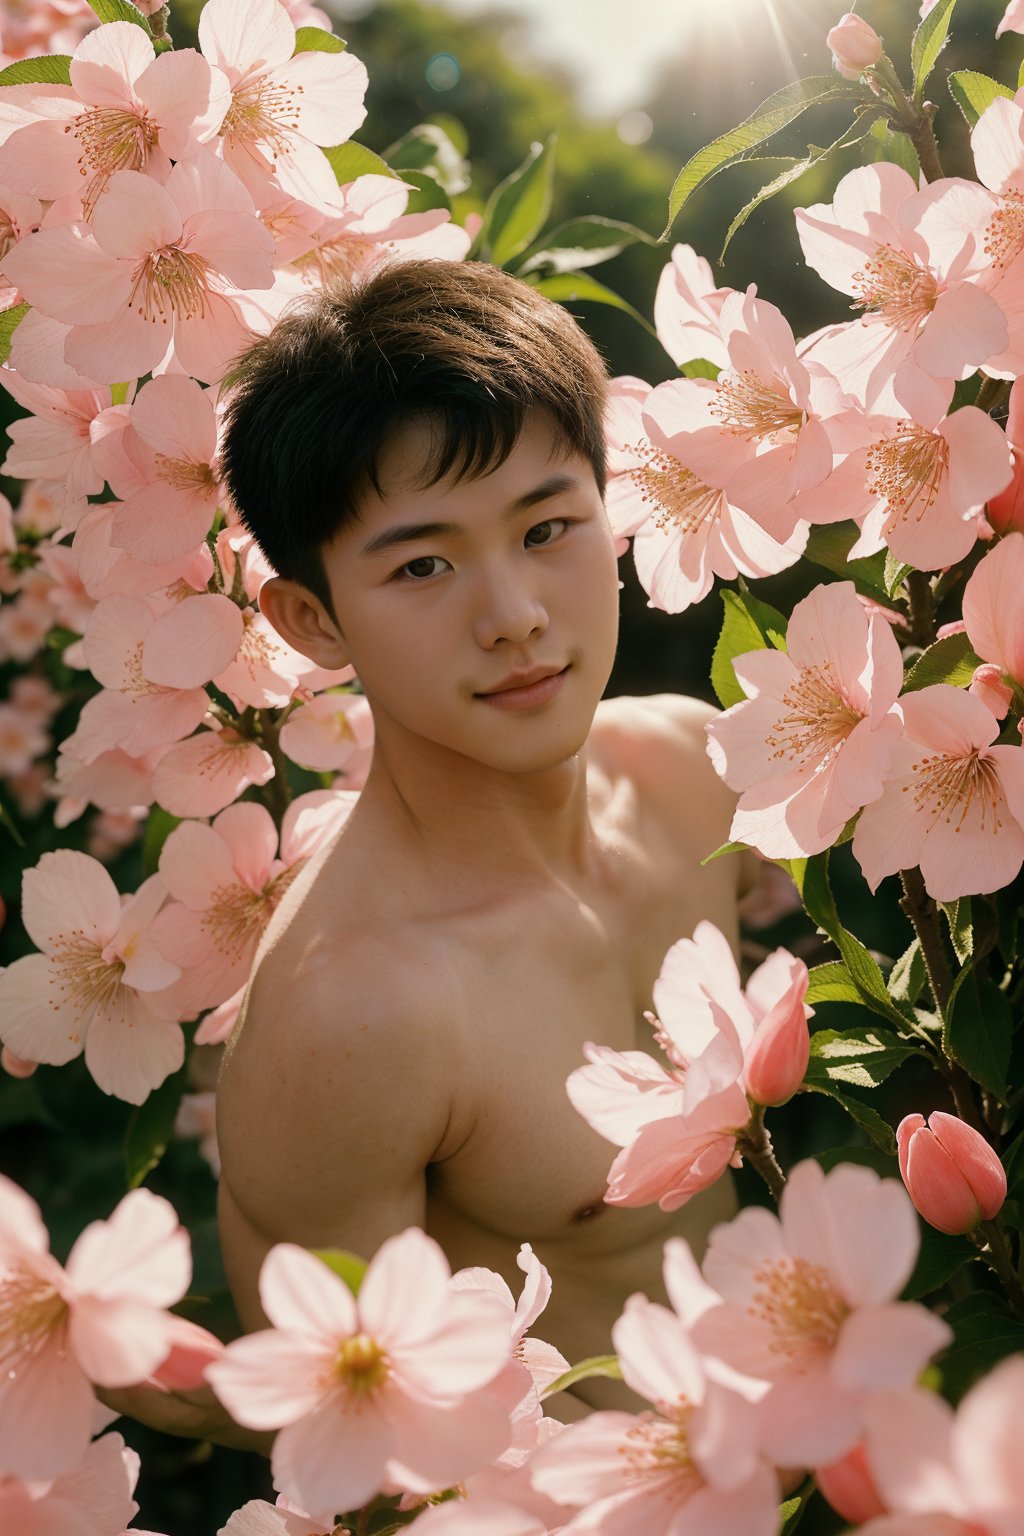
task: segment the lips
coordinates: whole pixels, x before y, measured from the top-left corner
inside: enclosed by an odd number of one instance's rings
[[[491,689],[482,692],[477,696],[486,697],[528,687],[543,680],[560,675],[567,667],[539,666],[528,671],[511,674]]]

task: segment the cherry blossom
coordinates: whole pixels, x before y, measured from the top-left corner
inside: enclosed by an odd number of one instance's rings
[[[248,184],[261,185],[270,172],[290,194],[316,206],[337,203],[337,186],[328,162],[317,146],[336,145],[348,139],[365,120],[366,67],[349,52],[327,53],[314,50],[294,54],[295,28],[286,9],[274,0],[207,0],[199,19],[199,43],[206,58],[228,78],[233,96],[221,129],[221,146],[227,163]]]
[[[128,21],[112,21],[87,35],[76,49],[70,64],[71,86],[31,85],[8,87],[0,98],[0,160],[5,178],[15,190],[51,201],[72,195],[80,198],[87,218],[113,174],[129,169],[166,181],[173,160],[186,158],[217,133],[231,100],[227,80],[192,48],[157,55],[144,30]]]
[[[273,759],[263,747],[229,727],[205,729],[166,750],[154,770],[152,782],[154,796],[163,807],[179,817],[211,816],[231,805],[249,786],[266,784],[274,775]]]
[[[709,263],[688,245],[678,244],[672,248],[670,263],[661,271],[654,303],[654,319],[658,338],[674,362],[680,367],[700,357],[721,368],[729,366],[729,354],[720,327],[721,306],[727,296],[735,291],[729,288],[717,289]]]
[[[772,1384],[760,1405],[760,1443],[770,1459],[778,1466],[823,1465],[847,1453],[863,1434],[866,1405],[873,1393],[910,1386],[933,1354],[952,1338],[948,1326],[922,1306],[896,1301],[913,1267],[920,1239],[913,1207],[898,1180],[882,1180],[871,1169],[842,1162],[827,1175],[810,1159],[793,1168],[781,1197],[779,1216],[752,1206],[712,1232],[703,1266],[704,1281],[724,1299],[721,1305],[708,1307],[692,1326],[698,1349]]]
[[[963,600],[964,623],[973,648],[984,661],[993,665],[1016,682],[1024,683],[1024,625],[1019,605],[1020,583],[1024,576],[1024,533],[1012,533],[999,541],[980,561],[966,584]]]
[[[44,315],[70,327],[63,347],[68,364],[91,378],[115,383],[171,364],[207,383],[221,379],[231,361],[254,336],[238,305],[237,289],[265,289],[272,285],[273,240],[257,219],[250,196],[232,172],[208,151],[173,167],[164,186],[138,171],[124,170],[112,176],[97,204],[90,229],[70,223],[27,236],[5,259],[5,272]]]
[[[962,378],[1004,349],[1008,334],[1005,316],[997,301],[970,280],[968,269],[975,247],[972,239],[951,243],[947,234],[933,251],[927,231],[942,198],[961,199],[980,190],[969,182],[938,182],[919,190],[906,171],[888,161],[851,170],[837,185],[832,203],[796,210],[797,226],[806,261],[828,284],[852,296],[862,318],[833,328],[815,342],[810,354],[835,374],[843,388],[855,395],[868,410],[899,410],[891,388],[898,371],[907,378],[918,372],[947,381]]]
[[[23,922],[39,952],[14,961],[0,976],[0,1038],[20,1057],[58,1066],[84,1053],[86,1066],[104,1092],[137,1104],[183,1062],[184,1050],[179,1007],[173,987],[181,971],[164,957],[149,935],[150,926],[167,893],[157,876],[144,882],[133,897],[120,898],[111,877],[98,861],[70,849],[45,854],[23,877]]]
[[[52,489],[64,529],[74,528],[86,508],[88,496],[98,496],[104,487],[104,476],[95,462],[93,447],[94,428],[102,430],[97,420],[113,407],[111,390],[71,391],[35,384],[19,376],[16,371],[6,366],[0,370],[0,383],[18,403],[34,414],[13,422],[8,430],[12,445],[1,468],[5,474],[53,483]]]
[[[123,1536],[125,1526],[139,1508],[132,1496],[139,1472],[139,1458],[135,1452],[126,1448],[120,1434],[108,1434],[88,1445],[79,1463],[55,1479],[25,1480],[0,1473],[0,1529],[17,1536]]]
[[[0,703],[0,775],[5,776],[22,772],[38,757],[48,751],[52,744],[51,739],[38,720],[29,715],[15,704]]]
[[[833,55],[833,66],[846,79],[859,79],[866,69],[879,63],[883,56],[882,42],[875,30],[859,16],[846,12],[827,34],[826,42]]]
[[[566,1089],[575,1108],[597,1132],[623,1149],[612,1164],[605,1202],[637,1207],[657,1201],[663,1210],[672,1211],[717,1180],[737,1155],[737,1139],[751,1118],[745,1080],[745,1063],[780,1026],[806,1037],[806,966],[779,948],[753,973],[744,991],[728,941],[710,922],[700,922],[691,939],[680,940],[667,953],[654,989],[656,1038],[670,1060],[669,1072],[642,1051],[619,1052],[587,1042],[584,1051],[590,1064],[570,1074]]]
[[[235,1341],[208,1374],[215,1391],[238,1422],[253,1428],[280,1429],[272,1451],[275,1485],[304,1509],[330,1520],[336,1511],[361,1506],[385,1487],[427,1493],[458,1481],[502,1452],[510,1434],[508,1416],[499,1403],[478,1391],[495,1378],[510,1356],[507,1312],[491,1295],[451,1289],[449,1268],[437,1244],[414,1227],[383,1243],[367,1270],[357,1298],[317,1258],[288,1243],[272,1248],[260,1273],[260,1298],[274,1329]]]
[[[244,625],[237,654],[231,662],[216,673],[213,680],[238,708],[280,708],[288,704],[299,685],[322,687],[345,682],[352,677],[351,669],[346,668],[331,672],[317,668],[313,662],[293,649],[272,627],[262,614],[250,607],[241,612]]]
[[[169,1202],[141,1188],[126,1195],[108,1221],[94,1222],[80,1234],[63,1269],[50,1254],[47,1234],[35,1202],[10,1180],[0,1177],[0,1315],[3,1319],[4,1370],[0,1379],[0,1436],[6,1468],[21,1478],[57,1478],[73,1469],[85,1453],[92,1432],[95,1401],[91,1383],[112,1388],[138,1383],[158,1368],[168,1354],[174,1321],[165,1309],[182,1299],[191,1277],[190,1242]]]
[[[367,755],[373,744],[373,721],[369,706],[364,696],[345,693],[327,692],[299,705],[288,717],[281,730],[280,741],[282,749],[293,761],[316,771],[329,771],[350,767],[354,757]]]
[[[1014,879],[1024,861],[1024,747],[994,744],[1000,724],[981,701],[949,685],[936,684],[905,696],[901,701],[906,736],[895,747],[883,794],[863,810],[854,834],[853,851],[872,892],[886,875],[919,864],[928,893],[940,902],[999,889]]]
[[[719,774],[741,794],[730,835],[757,848],[765,857],[802,857],[827,849],[858,809],[880,796],[902,725],[895,703],[902,681],[902,658],[889,626],[860,606],[851,582],[818,587],[794,608],[787,634],[787,652],[767,649],[734,658],[734,670],[749,699],[731,707],[707,727],[709,754]]]

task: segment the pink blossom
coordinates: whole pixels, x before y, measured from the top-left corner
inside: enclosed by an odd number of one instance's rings
[[[908,694],[901,701],[906,735],[894,750],[882,796],[864,809],[854,832],[853,851],[872,890],[890,873],[919,864],[928,892],[938,901],[952,901],[963,895],[994,891],[1011,882],[1024,862],[1024,747],[994,745],[1000,724],[980,700],[942,683]]]
[[[330,692],[319,695],[290,713],[280,733],[280,743],[283,751],[294,761],[316,771],[336,770],[346,766],[356,754],[366,754],[373,744],[373,720],[367,700],[359,695]]]
[[[892,391],[893,379],[918,373],[948,381],[964,377],[1006,347],[1007,323],[1001,306],[969,278],[975,240],[966,235],[952,242],[946,232],[930,241],[929,226],[942,199],[961,200],[979,190],[970,182],[939,181],[919,190],[907,172],[888,161],[850,171],[837,186],[832,204],[796,210],[797,226],[806,261],[831,286],[851,295],[862,314],[859,320],[836,327],[814,343],[812,355],[871,411],[898,409]]]
[[[217,133],[231,99],[226,79],[192,48],[157,55],[143,29],[128,21],[113,21],[86,36],[76,49],[70,64],[71,86],[37,84],[8,87],[0,99],[0,138],[5,176],[14,190],[50,201],[80,196],[85,216],[89,217],[113,174],[125,170],[141,171],[161,182],[166,181],[173,160],[186,158]]]
[[[274,0],[208,0],[200,15],[198,33],[203,55],[228,78],[233,96],[220,132],[224,159],[247,184],[261,184],[270,173],[288,193],[316,206],[337,203],[337,186],[329,164],[317,146],[336,145],[348,139],[365,120],[366,67],[348,51],[335,54],[307,50],[294,56],[295,28],[286,9]]]
[[[657,387],[642,402],[633,391],[615,394],[607,426],[616,452],[613,467],[627,472],[612,475],[606,499],[612,527],[620,535],[633,535],[633,554],[639,578],[654,607],[674,614],[703,599],[711,589],[715,574],[731,580],[740,572],[751,577],[773,574],[795,563],[806,544],[807,524],[794,524],[785,542],[778,542],[751,517],[730,503],[724,490],[725,466],[717,476],[709,468],[704,479],[686,465],[693,433],[718,434],[718,389],[708,381],[674,380]]]
[[[730,835],[758,849],[766,857],[802,857],[829,848],[857,809],[880,796],[901,727],[895,703],[903,679],[901,653],[889,627],[859,605],[851,582],[819,586],[794,608],[787,635],[788,652],[765,649],[734,658],[734,671],[749,696],[707,726],[709,754],[719,774],[741,794]]]
[[[993,663],[983,663],[974,669],[968,692],[987,706],[997,719],[1003,719],[1011,708],[1014,696],[1012,688],[1004,681],[1002,671],[999,666]]]
[[[119,476],[123,463],[111,466],[106,475],[113,491],[123,499],[111,526],[111,544],[152,565],[161,565],[191,554],[205,539],[218,505],[219,487],[214,465],[217,445],[217,422],[213,400],[194,380],[177,375],[163,375],[146,383],[131,408],[130,421],[121,450],[132,454],[131,470]]]
[[[157,876],[144,882],[134,896],[121,899],[109,874],[97,860],[69,849],[44,854],[23,877],[23,922],[39,953],[16,960],[0,975],[0,1037],[20,1057],[60,1066],[84,1052],[87,1068],[103,1091],[132,1103],[139,1103],[183,1061],[183,1040],[173,985],[181,973],[156,947],[148,930],[167,894]]]
[[[922,1391],[886,1395],[872,1406],[868,1424],[868,1451],[872,1470],[892,1517],[873,1520],[863,1527],[863,1536],[1015,1536],[1024,1504],[1024,1458],[1020,1436],[1024,1419],[1024,1358],[1017,1355],[1000,1363],[968,1392],[955,1412],[939,1398]]]
[[[264,785],[274,776],[273,760],[265,749],[228,727],[219,730],[205,729],[173,746],[163,754],[153,773],[153,795],[165,809],[180,817],[213,815],[227,807],[252,785]]]
[[[274,1507],[261,1500],[252,1500],[233,1513],[217,1536],[348,1536],[346,1527],[336,1526],[332,1518],[328,1523],[314,1519],[282,1498]]]
[[[495,1298],[505,1310],[514,1358],[506,1368],[507,1372],[518,1373],[521,1396],[532,1388],[534,1397],[546,1389],[570,1368],[569,1363],[554,1347],[542,1340],[526,1335],[544,1310],[551,1296],[552,1285],[549,1273],[528,1244],[523,1243],[517,1256],[517,1265],[526,1277],[518,1302],[502,1277],[492,1270],[481,1267],[462,1270],[452,1280],[453,1287],[460,1290],[479,1290]]]
[[[95,600],[113,596],[140,596],[163,592],[181,581],[197,592],[205,591],[213,574],[213,560],[205,543],[162,565],[156,565],[140,561],[112,544],[113,527],[120,509],[119,502],[107,502],[90,508],[76,530],[72,550],[80,581],[87,594]]]
[[[719,1536],[774,1536],[778,1525],[778,1484],[774,1472],[759,1458],[756,1445],[758,1384],[736,1374],[726,1386],[721,1375],[700,1356],[677,1313],[634,1294],[611,1332],[627,1385],[653,1405],[654,1411],[637,1415],[601,1411],[566,1429],[531,1460],[531,1477],[536,1487],[561,1502],[576,1505],[580,1510],[562,1529],[566,1532],[643,1533],[647,1536],[674,1536],[687,1530],[715,1532]],[[692,1259],[685,1244],[673,1239],[665,1248],[665,1283],[672,1300],[689,1281]]]
[[[348,668],[326,673],[290,646],[271,626],[265,617],[252,608],[245,608],[242,613],[244,626],[235,658],[215,674],[213,681],[240,708],[281,708],[288,704],[300,684],[323,687],[344,682],[353,675]]]
[[[1024,533],[1012,533],[997,542],[978,564],[968,581],[964,592],[963,609],[965,627],[972,646],[978,655],[1015,681],[1024,683],[1024,617],[1020,612],[1019,596],[1024,575]]]
[[[112,406],[110,387],[94,391],[69,391],[31,383],[6,366],[0,372],[0,383],[15,400],[34,415],[13,422],[8,430],[12,445],[1,468],[7,475],[55,482],[60,488],[56,501],[63,511],[63,527],[73,529],[86,506],[86,498],[103,492],[104,478],[93,458],[92,430],[94,421]]]
[[[997,39],[1006,32],[1024,33],[1024,0],[1010,0],[996,31],[995,35]]]
[[[814,1475],[818,1488],[830,1505],[848,1523],[858,1525],[886,1512],[873,1477],[867,1456],[866,1442],[860,1441],[842,1457],[824,1466],[815,1468]]]
[[[39,653],[47,636],[55,621],[55,616],[48,601],[25,592],[14,601],[5,601],[0,608],[0,661],[10,658],[24,662],[32,661]]]
[[[654,988],[656,1037],[671,1063],[668,1072],[643,1051],[618,1052],[588,1042],[583,1051],[591,1065],[575,1070],[567,1080],[567,1091],[575,1108],[599,1134],[624,1149],[611,1164],[606,1202],[638,1207],[657,1201],[663,1210],[675,1210],[718,1179],[736,1155],[737,1137],[751,1118],[744,1073],[747,1058],[784,1019],[789,1030],[806,1029],[807,968],[783,949],[776,950],[753,974],[744,992],[728,941],[710,922],[702,921],[691,939],[680,940],[669,950]]]
[[[216,1095],[213,1090],[183,1095],[175,1121],[174,1133],[177,1138],[197,1141],[200,1154],[207,1163],[216,1178],[220,1176],[221,1165],[216,1130]]]
[[[470,1499],[467,1503],[460,1500],[450,1501],[426,1510],[416,1521],[420,1536],[547,1536],[551,1528],[529,1512],[509,1504],[486,1500]]]
[[[38,757],[48,751],[52,744],[51,738],[37,720],[28,715],[15,704],[0,703],[0,776],[5,777],[22,772]]]
[[[72,224],[43,229],[21,241],[5,260],[5,272],[43,314],[70,327],[64,346],[67,362],[87,376],[110,383],[171,365],[206,382],[216,382],[253,335],[240,310],[236,290],[271,287],[273,240],[256,218],[249,193],[224,164],[206,152],[173,168],[164,187],[137,171],[117,171],[98,202],[90,229]]]
[[[215,545],[217,560],[222,574],[225,590],[233,590],[238,581],[250,603],[256,603],[263,583],[277,574],[253,537],[235,521],[228,521],[218,534]],[[229,502],[226,510],[233,518],[234,512]]]
[[[736,290],[728,288],[717,289],[709,262],[687,245],[677,244],[672,249],[670,262],[662,271],[655,296],[654,317],[658,337],[668,354],[679,367],[700,357],[719,367],[729,367],[729,354],[721,333],[720,318],[722,302]]]
[[[189,1240],[169,1202],[141,1188],[127,1194],[107,1222],[92,1222],[79,1236],[63,1269],[50,1254],[47,1234],[35,1202],[8,1179],[0,1177],[0,1316],[4,1321],[5,1368],[0,1380],[0,1438],[6,1467],[19,1477],[55,1478],[71,1470],[85,1453],[91,1435],[95,1402],[92,1386],[117,1387],[137,1383],[152,1373],[168,1355],[173,1320],[165,1310],[183,1297],[191,1276]]]
[[[793,1168],[781,1198],[779,1217],[762,1208],[748,1208],[712,1232],[703,1267],[705,1281],[725,1299],[702,1313],[692,1328],[699,1350],[772,1384],[760,1406],[762,1447],[778,1466],[823,1465],[845,1454],[862,1437],[866,1404],[873,1393],[910,1386],[933,1354],[951,1338],[950,1329],[924,1307],[896,1301],[913,1267],[919,1243],[916,1216],[902,1186],[864,1167],[842,1163],[826,1174],[810,1159]]]
[[[70,52],[86,32],[97,25],[97,18],[86,0],[24,0],[16,9],[8,4],[0,18],[0,44],[10,60],[51,52]]]
[[[479,1393],[507,1363],[510,1345],[506,1311],[489,1295],[451,1289],[449,1268],[438,1245],[416,1228],[384,1242],[367,1270],[358,1298],[316,1258],[293,1245],[277,1245],[267,1256],[260,1275],[260,1297],[274,1329],[235,1341],[208,1374],[217,1394],[237,1421],[254,1428],[280,1429],[272,1451],[275,1485],[316,1517],[362,1505],[384,1488],[428,1492],[451,1485],[502,1452],[510,1434],[507,1415],[497,1402]]]
[[[139,1507],[132,1497],[139,1470],[138,1454],[126,1448],[120,1434],[108,1434],[88,1445],[79,1463],[53,1480],[23,1480],[0,1473],[0,1529],[12,1536],[119,1536]]]
[[[1013,476],[1008,486],[990,499],[986,507],[986,517],[997,534],[1004,534],[1011,531],[1024,531],[1024,384],[1015,381],[1011,388],[1006,433],[1012,456]]]
[[[866,69],[879,63],[883,56],[881,39],[872,27],[860,17],[847,12],[828,32],[826,42],[832,53],[834,68],[846,79],[859,79]]]
[[[936,1229],[954,1235],[973,1231],[981,1221],[993,1220],[1006,1200],[1007,1178],[998,1156],[984,1137],[965,1122],[941,1111],[934,1111],[926,1121],[921,1114],[906,1115],[896,1131],[901,1175],[918,1212]]]
[[[68,737],[60,745],[56,768],[54,790],[63,797],[55,813],[55,823],[58,827],[67,826],[89,803],[110,811],[146,810],[155,797],[152,785],[153,772],[164,750],[160,748],[133,758],[118,748],[102,753],[88,764],[74,754],[72,737]],[[76,803],[79,807],[73,816],[61,808],[68,803]]]

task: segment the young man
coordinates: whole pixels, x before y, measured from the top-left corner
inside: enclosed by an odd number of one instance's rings
[[[354,667],[374,714],[376,740],[370,777],[343,832],[297,879],[268,930],[220,1079],[221,1231],[226,1267],[244,1327],[264,1327],[256,1281],[267,1248],[281,1240],[371,1255],[385,1238],[415,1223],[438,1239],[453,1266],[488,1265],[520,1291],[517,1250],[527,1240],[553,1275],[553,1297],[536,1330],[573,1361],[610,1350],[610,1327],[634,1290],[662,1299],[662,1244],[679,1232],[701,1253],[710,1227],[734,1210],[728,1179],[672,1215],[603,1204],[613,1149],[570,1106],[564,1081],[583,1061],[583,1042],[655,1050],[645,1012],[665,951],[706,917],[734,935],[739,860],[699,861],[728,837],[732,803],[705,756],[705,704],[676,696],[600,701],[614,660],[618,597],[617,559],[603,505],[605,372],[596,351],[564,310],[491,266],[433,261],[389,265],[354,291],[326,293],[252,349],[238,371],[223,455],[227,480],[241,515],[280,574],[262,589],[260,605],[279,634],[324,668]],[[548,1404],[563,1418],[632,1400],[624,1384],[594,1378]]]

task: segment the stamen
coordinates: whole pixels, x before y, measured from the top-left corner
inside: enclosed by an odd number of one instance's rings
[[[0,1277],[0,1381],[16,1379],[23,1368],[42,1351],[56,1330],[63,1325],[67,1312],[66,1304],[49,1281],[26,1268],[17,1268]]]
[[[1019,191],[1008,191],[1002,195],[999,207],[992,216],[984,231],[983,242],[984,253],[991,257],[994,267],[1001,268],[1007,266],[1024,250],[1024,194]]]
[[[379,1388],[386,1380],[390,1373],[390,1364],[386,1353],[375,1340],[366,1334],[360,1333],[349,1337],[341,1343],[334,1364],[334,1377],[348,1388],[349,1392],[357,1396],[365,1396]]]
[[[289,150],[289,133],[299,132],[298,100],[303,88],[272,81],[267,75],[259,75],[235,92],[219,133],[250,145],[258,143],[269,150],[272,158]]]
[[[657,527],[668,533],[674,525],[685,535],[694,533],[708,521],[719,517],[725,505],[724,493],[710,487],[669,453],[655,449],[650,444],[636,444],[631,451],[646,455],[648,462],[630,471],[630,478],[640,493],[643,501],[651,505]]]
[[[898,522],[905,522],[912,515],[918,523],[935,501],[949,466],[949,443],[941,434],[931,432],[907,418],[899,422],[893,435],[871,444],[866,457],[867,488],[870,494],[878,497],[888,505],[891,519],[885,531],[891,532]]]
[[[630,1482],[648,1481],[653,1476],[675,1474],[672,1493],[689,1497],[703,1486],[703,1479],[695,1466],[689,1444],[688,1427],[695,1407],[681,1394],[676,1403],[669,1405],[659,1405],[659,1414],[643,1414],[627,1432],[617,1452],[623,1459],[622,1475]]]
[[[955,832],[959,833],[975,801],[980,803],[980,820],[976,830],[995,836],[1002,827],[1000,812],[1004,797],[996,766],[992,758],[982,754],[982,748],[963,756],[935,754],[923,758],[912,765],[911,771],[918,776],[915,785],[903,785],[904,794],[912,789],[915,809],[928,811],[932,817],[928,832],[941,821],[948,826],[956,819]]]
[[[849,700],[830,662],[822,665],[803,669],[783,695],[782,703],[786,710],[772,725],[772,734],[766,737],[766,745],[773,748],[773,759],[790,757],[801,773],[810,765],[817,771],[836,754],[863,716]]]
[[[50,969],[55,991],[50,1003],[55,1012],[69,1007],[80,1015],[98,1008],[112,1009],[121,991],[124,966],[123,961],[105,959],[103,950],[94,938],[87,937],[82,930],[75,930],[61,938],[50,957]]]
[[[836,1290],[826,1269],[801,1258],[785,1258],[766,1264],[755,1276],[756,1289],[748,1311],[771,1327],[773,1338],[769,1346],[772,1353],[784,1356],[799,1370],[807,1369],[834,1347],[842,1324],[850,1309]]]
[[[149,322],[167,325],[171,318],[182,320],[208,317],[211,265],[206,259],[175,245],[169,245],[147,254],[135,269],[128,305]]]
[[[143,108],[136,111],[117,108],[95,108],[82,113],[63,130],[72,133],[82,147],[78,162],[80,174],[89,179],[82,201],[86,217],[90,217],[96,202],[112,175],[121,170],[129,169],[145,172],[151,152],[157,143],[159,130]]]
[[[210,464],[184,459],[174,459],[158,453],[155,459],[155,467],[158,477],[174,489],[190,493],[216,490],[217,481]]]
[[[766,379],[750,369],[726,375],[719,380],[711,410],[730,434],[751,441],[765,440],[774,443],[781,432],[798,432],[805,420],[804,410],[793,401],[785,384],[777,378]]]
[[[938,294],[938,282],[931,271],[921,266],[905,253],[887,245],[878,247],[873,257],[853,276],[853,291],[857,296],[851,308],[878,315],[893,328],[903,331],[915,330],[934,308]]]
[[[381,242],[357,236],[343,235],[318,244],[292,263],[308,286],[330,285],[335,282],[349,282],[358,277],[362,277],[397,249],[393,241]]]
[[[201,926],[221,954],[231,958],[239,957],[260,938],[275,910],[306,860],[301,858],[260,890],[254,891],[238,883],[218,887],[212,894],[209,905],[203,915]]]

